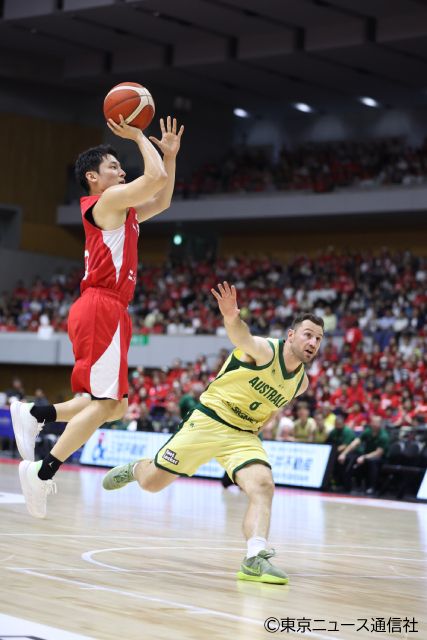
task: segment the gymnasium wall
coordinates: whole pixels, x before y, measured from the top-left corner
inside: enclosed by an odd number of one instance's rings
[[[408,229],[404,227],[391,230],[383,226],[367,230],[362,222],[353,224],[351,228],[338,230],[328,221],[323,227],[312,230],[293,229],[292,220],[286,229],[281,228],[276,231],[252,231],[248,230],[228,231],[219,235],[217,257],[240,256],[270,256],[286,261],[290,260],[296,255],[304,254],[314,256],[331,246],[339,252],[367,250],[377,252],[386,246],[393,252],[411,250],[417,255],[427,256],[427,229]],[[168,257],[172,233],[161,237],[143,236],[140,246],[140,259],[144,264],[162,265]],[[179,232],[186,234],[185,226]]]
[[[219,245],[219,252],[221,256],[242,255],[256,256],[265,255],[277,257],[286,261],[297,255],[304,254],[314,256],[328,247],[333,247],[339,252],[369,250],[375,252],[385,246],[394,252],[404,251],[409,249],[417,255],[427,256],[427,229],[417,230],[397,229],[389,231],[385,228],[369,229],[368,233],[361,222],[359,228],[337,231],[329,224],[325,224],[324,229],[317,229],[314,233],[309,230],[292,231],[292,222],[288,230],[277,233],[231,233],[221,237]]]
[[[3,178],[0,182],[0,202],[17,205],[22,209],[22,226],[20,248],[29,251],[40,252],[77,259],[81,255],[82,245],[71,232],[56,226],[56,209],[58,204],[64,200],[67,178],[66,167],[72,164],[81,149],[97,144],[102,140],[102,132],[100,128],[76,123],[68,123],[14,113],[2,113],[0,120],[0,137],[3,149],[7,149],[7,153],[0,154],[0,173]]]
[[[16,376],[22,380],[25,391],[30,395],[34,393],[36,389],[41,388],[52,403],[68,400],[72,396],[70,384],[70,379],[72,367],[28,365],[12,364],[0,364],[0,390],[5,391],[12,388],[12,381]]]
[[[408,228],[402,224],[400,228],[388,229],[384,223],[379,223],[377,228],[366,228],[363,221],[359,223],[353,221],[352,226],[345,229],[337,229],[328,221],[324,223],[323,228],[318,226],[314,229],[295,229],[291,220],[289,226],[278,230],[252,231],[248,229],[234,230],[216,234],[219,238],[217,257],[240,256],[270,256],[287,261],[298,255],[304,254],[313,256],[332,246],[339,252],[367,250],[377,252],[386,246],[393,252],[410,250],[417,255],[427,256],[427,228]],[[147,234],[140,241],[140,259],[143,263],[153,265],[163,265],[169,253],[172,233],[168,233],[164,236],[151,237]],[[187,233],[185,225],[179,231],[183,234]],[[198,228],[203,234],[203,224]],[[198,233],[191,229],[191,233]]]
[[[45,279],[49,279],[53,274],[59,270],[67,273],[74,268],[82,268],[83,264],[83,257],[79,260],[72,260],[56,256],[24,251],[18,251],[2,248],[0,252],[0,291],[13,289],[18,280],[23,280],[26,285],[30,285],[35,277],[39,276]]]
[[[11,77],[0,87],[0,113],[12,113],[24,116],[46,119],[58,122],[73,122],[79,124],[98,127],[101,121],[99,113],[99,109],[102,99],[96,92],[90,91],[86,92],[78,91],[70,87],[62,86],[60,88],[43,84],[31,84],[27,81]],[[36,58],[36,63],[40,62]]]

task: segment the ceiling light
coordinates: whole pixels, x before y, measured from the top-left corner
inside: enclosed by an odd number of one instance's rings
[[[370,97],[360,97],[359,99],[362,104],[369,107],[376,108],[380,107],[380,103],[374,99]]]
[[[305,103],[301,103],[297,102],[299,103],[294,103],[293,106],[295,109],[301,112],[308,113],[312,113],[314,110],[311,106]]]
[[[241,108],[235,108],[233,111],[234,115],[241,118],[249,118],[250,116],[249,112]]]

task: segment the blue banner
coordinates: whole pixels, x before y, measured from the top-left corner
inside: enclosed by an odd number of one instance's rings
[[[5,437],[14,438],[14,436],[11,418],[10,411],[8,408],[0,408],[0,437]]]
[[[278,484],[311,488],[321,488],[324,482],[332,449],[330,445],[289,442],[263,441],[263,445],[268,455],[272,468],[274,480]],[[132,432],[116,430],[100,429],[92,436],[84,447],[80,460],[82,464],[105,466],[111,467],[127,463],[138,458],[153,458],[157,452],[167,441],[172,435],[149,432]],[[214,459],[199,468],[196,475],[204,477],[215,478],[223,477],[224,470]]]

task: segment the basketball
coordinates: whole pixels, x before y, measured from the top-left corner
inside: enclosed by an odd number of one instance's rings
[[[139,83],[131,82],[124,82],[115,86],[109,91],[104,100],[103,111],[106,119],[111,118],[117,123],[120,121],[119,116],[121,113],[127,124],[139,128],[143,130],[149,126],[155,114],[155,107],[153,99],[149,91]]]

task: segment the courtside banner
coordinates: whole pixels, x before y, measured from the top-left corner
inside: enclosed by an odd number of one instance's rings
[[[330,445],[287,442],[264,441],[263,444],[267,452],[272,467],[274,479],[277,484],[310,488],[321,488],[324,484],[332,449]],[[101,429],[92,435],[84,447],[80,460],[81,464],[105,466],[110,467],[121,465],[137,459],[147,457],[152,458],[172,435],[148,432],[133,432],[117,430]],[[196,475],[211,478],[221,478],[224,471],[214,459],[199,468]]]
[[[417,494],[417,499],[427,500],[427,470],[424,475],[424,477]]]
[[[153,432],[132,432],[120,430],[104,429],[100,429],[93,434],[84,447],[79,463],[86,464],[112,467],[128,463],[141,458],[152,458],[171,436],[170,434],[166,434]]]
[[[332,450],[332,445],[289,442],[263,441],[263,444],[268,456],[272,469],[275,483],[279,484],[319,489],[323,486]]]

